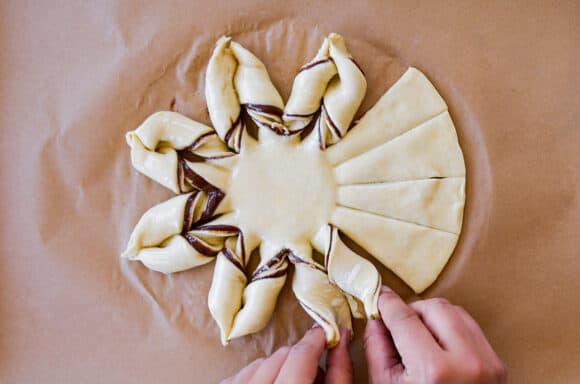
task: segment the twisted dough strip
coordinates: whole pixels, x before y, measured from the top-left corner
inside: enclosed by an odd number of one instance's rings
[[[209,114],[213,125],[220,138],[235,152],[239,153],[245,128],[241,113],[243,105],[249,115],[258,126],[268,128],[280,134],[287,134],[287,129],[282,123],[282,116],[284,105],[282,98],[272,83],[264,65],[257,57],[239,44],[224,36],[218,40],[209,62],[206,74],[206,82],[205,91]]]
[[[352,329],[351,312],[346,297],[335,285],[331,284],[324,268],[313,260],[310,254],[306,254],[298,255],[292,252],[289,256],[290,261],[294,264],[295,268],[292,284],[293,291],[300,304],[309,315],[325,330],[327,346],[330,348],[336,345],[340,339],[340,329],[348,329],[352,334]]]
[[[215,184],[224,184],[227,178],[219,168],[203,163],[194,163],[195,158],[212,159],[218,159],[228,157],[233,155],[221,141],[213,129],[174,112],[156,112],[149,117],[135,130],[127,133],[126,138],[128,144],[131,148],[131,158],[133,166],[140,172],[176,193],[188,192],[192,190],[200,190],[212,195],[217,194],[217,188],[209,186],[198,177],[200,172]]]
[[[317,250],[324,253],[325,257],[325,266],[328,273],[329,280],[336,285],[343,291],[359,300],[363,303],[366,315],[369,319],[374,319],[379,317],[378,306],[378,298],[380,293],[381,281],[381,277],[374,265],[364,258],[358,255],[349,248],[344,243],[341,238],[338,229],[333,225],[329,224],[320,230],[313,242]]]
[[[287,260],[288,250],[284,249],[278,251],[274,248],[262,243],[260,247],[261,262],[252,275],[248,284],[245,288],[243,295],[242,307],[235,317],[229,338],[235,338],[259,331],[265,327],[269,321],[275,308],[277,298],[286,280],[289,265]]]
[[[225,241],[223,233],[218,231],[210,225],[198,225],[208,208],[199,208],[204,202],[201,192],[192,192],[174,197],[151,208],[142,216],[132,233],[127,247],[121,256],[130,260],[139,260],[150,269],[164,273],[171,273],[186,270],[212,261],[223,247]],[[221,207],[215,207],[211,214],[218,214],[222,212]]]
[[[227,238],[223,247],[217,255],[212,282],[208,296],[208,306],[211,314],[220,329],[220,338],[223,345],[228,345],[234,319],[242,306],[244,290],[247,282],[246,267],[251,250],[256,246],[256,239],[246,240],[243,233],[237,227],[222,223],[231,219],[225,215],[212,222],[211,226],[222,232]]]
[[[363,99],[366,91],[366,81],[364,75],[349,53],[341,36],[333,33],[326,38],[322,46],[313,60],[301,68],[295,79],[290,97],[284,112],[283,121],[293,132],[301,130],[310,122],[320,108],[320,115],[315,125],[319,140],[319,146],[323,149],[338,142],[346,133],[350,127],[351,122]]]

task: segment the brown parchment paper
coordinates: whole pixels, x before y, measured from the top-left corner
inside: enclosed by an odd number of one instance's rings
[[[0,383],[213,383],[284,344],[295,342],[312,323],[293,298],[289,288],[284,290],[271,324],[261,333],[234,341],[225,349],[205,304],[214,264],[168,276],[147,270],[139,263],[127,263],[118,258],[134,225],[144,210],[172,195],[131,168],[124,133],[140,124],[151,112],[171,108],[209,124],[203,93],[205,67],[216,38],[228,33],[262,58],[282,95],[287,98],[296,70],[315,53],[323,37],[333,30],[344,35],[352,53],[365,72],[370,87],[361,111],[367,110],[410,64],[425,72],[448,102],[466,159],[468,175],[467,204],[464,229],[457,250],[438,281],[422,297],[444,296],[468,309],[479,322],[497,351],[508,365],[512,383],[569,383],[580,378],[580,281],[578,169],[580,165],[579,95],[580,9],[578,2],[351,2],[272,2],[188,1],[146,2],[129,0],[120,2],[2,1],[0,5],[0,154],[1,158]],[[351,349],[358,383],[367,381],[362,348],[363,322],[358,322]],[[411,291],[381,267],[385,281],[407,297]]]

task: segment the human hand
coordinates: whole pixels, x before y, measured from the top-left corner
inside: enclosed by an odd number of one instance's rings
[[[507,382],[507,370],[488,342],[478,324],[463,308],[453,305],[446,300],[438,298],[419,301],[407,305],[398,295],[384,286],[378,301],[382,319],[368,321],[365,332],[364,346],[368,364],[370,383],[400,383],[447,383],[487,383],[494,384]]]
[[[280,384],[302,384],[321,383],[344,384],[352,382],[352,364],[348,350],[349,335],[347,330],[342,330],[339,344],[328,352],[326,363],[326,374],[319,368],[318,363],[325,349],[326,341],[324,331],[318,326],[308,331],[297,344],[280,348],[268,358],[260,358],[251,363],[235,375],[222,381],[221,384],[235,384],[242,383],[269,384],[273,383]]]

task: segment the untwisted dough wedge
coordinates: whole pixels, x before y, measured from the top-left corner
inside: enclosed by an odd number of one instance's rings
[[[452,177],[451,178],[415,180],[396,182],[374,183],[339,186],[337,196],[337,203],[342,206],[422,225],[458,234],[461,230],[465,195],[465,177]]]
[[[437,116],[393,139],[343,163],[334,169],[338,184],[376,183],[377,182],[414,180],[435,177],[465,177],[465,167],[454,126],[447,111]]]
[[[448,107],[437,91],[423,73],[411,66],[404,74],[359,121],[342,141],[331,147],[326,152],[329,160],[332,164],[336,165],[361,154],[403,133],[420,125],[426,121],[446,111]]]
[[[390,269],[409,285],[415,292],[419,293],[426,289],[437,277],[449,258],[454,248],[458,238],[457,234],[418,225],[346,208],[338,207],[332,216],[331,222],[380,261],[384,265]]]

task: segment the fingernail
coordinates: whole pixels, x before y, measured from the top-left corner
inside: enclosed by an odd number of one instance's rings
[[[394,291],[390,288],[384,285],[382,285],[380,292],[383,293],[389,293]]]
[[[310,329],[320,328],[319,327],[321,326],[316,322],[314,322]]]

